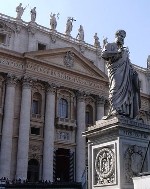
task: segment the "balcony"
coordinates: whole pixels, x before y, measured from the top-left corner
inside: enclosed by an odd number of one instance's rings
[[[40,114],[31,114],[31,121],[36,122],[44,122],[44,116]]]
[[[76,127],[76,120],[72,120],[68,118],[61,118],[57,117],[55,120],[56,126],[58,128],[69,130],[74,130]]]

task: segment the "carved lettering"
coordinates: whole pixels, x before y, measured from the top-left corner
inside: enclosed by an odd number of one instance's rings
[[[30,62],[27,66],[27,69],[33,70],[33,71],[41,73],[57,78],[69,81],[77,84],[84,85],[99,89],[99,90],[104,91],[104,87],[103,84],[98,83],[89,81],[88,80],[72,74],[64,73],[64,72],[53,69],[48,69],[48,68],[43,66],[39,66],[35,64],[32,63],[31,65]]]

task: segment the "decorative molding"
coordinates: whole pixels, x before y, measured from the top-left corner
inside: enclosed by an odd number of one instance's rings
[[[15,32],[15,28],[12,24],[8,23],[5,22],[1,20],[0,23],[1,28],[0,26],[0,32],[5,33],[7,33],[9,37],[11,37],[11,33],[14,32]]]
[[[54,31],[50,33],[50,38],[52,42],[52,43],[56,43],[56,36],[54,32]]]
[[[32,34],[33,35],[36,33],[37,29],[36,28],[31,26],[30,24],[28,27],[28,32]]]
[[[35,153],[40,152],[40,147],[37,145],[30,145],[30,151]]]
[[[85,100],[86,104],[90,104],[91,106],[91,104],[94,105],[95,99],[93,99],[93,98],[89,96],[85,98]]]
[[[85,101],[87,94],[83,91],[78,91],[76,92],[77,100],[80,102],[85,102]]]
[[[22,80],[23,84],[22,82],[23,88],[29,88],[30,89],[31,88],[33,84],[33,80],[29,77],[24,77]]]
[[[85,52],[85,46],[82,45],[82,44],[79,45],[79,49],[81,53],[84,53]],[[81,42],[80,42],[81,43]]]
[[[70,133],[65,131],[58,131],[57,130],[56,135],[57,140],[70,141]]]
[[[49,70],[46,66],[42,66],[32,63],[28,63],[27,66],[27,70],[31,70],[35,72],[38,72],[40,75],[40,73],[45,75],[52,76],[52,77],[67,81],[77,84],[78,84],[94,88],[94,89],[98,89],[101,93],[101,91],[105,92],[105,88],[103,83],[96,82],[89,80],[86,79],[79,76],[63,72],[64,71],[60,71],[55,69],[50,69],[49,67]]]
[[[17,83],[18,79],[15,75],[11,74],[9,74],[8,73],[6,82],[7,86],[15,86]]]
[[[20,62],[17,62],[6,59],[2,58],[0,58],[0,65],[3,65],[15,68],[22,70],[24,69],[24,64]]]
[[[57,89],[57,86],[53,83],[49,84],[48,82],[46,85],[46,92],[49,93],[55,94]]]
[[[36,159],[39,163],[41,159],[41,158],[39,154],[34,153],[29,155],[29,160],[34,159]]]
[[[99,96],[96,98],[96,102],[97,106],[104,106],[104,105],[106,101],[105,97],[103,96]]]
[[[18,35],[21,31],[22,30],[22,26],[20,24],[16,23],[16,30],[15,30]]]

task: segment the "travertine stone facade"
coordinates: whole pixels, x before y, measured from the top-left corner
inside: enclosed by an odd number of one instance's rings
[[[40,179],[54,181],[72,181],[81,182],[83,173],[87,164],[87,148],[86,139],[82,137],[81,133],[85,131],[89,126],[94,124],[105,115],[108,109],[108,80],[104,62],[101,58],[101,49],[82,41],[82,43],[78,40],[61,33],[49,29],[34,23],[26,22],[0,14],[0,35],[2,39],[0,43],[0,145],[0,177],[6,177],[10,179],[20,178],[32,181],[36,181]],[[139,118],[146,123],[150,123],[149,104],[149,70],[135,66],[136,70],[138,71],[141,82],[142,102],[142,107]],[[111,145],[110,150],[112,156],[114,148]]]

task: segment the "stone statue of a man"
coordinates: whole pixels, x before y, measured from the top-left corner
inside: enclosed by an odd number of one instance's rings
[[[52,14],[51,12],[50,18],[50,22],[51,30],[56,30],[57,25],[56,14]]]
[[[102,58],[106,61],[106,65],[108,70],[109,86],[109,95],[110,107],[108,116],[120,114],[131,118],[135,118],[138,114],[140,107],[140,90],[138,74],[137,73],[134,69],[130,61],[129,56],[129,52],[127,48],[123,47],[124,43],[124,38],[126,37],[126,33],[124,30],[120,30],[116,32],[115,41],[114,43],[106,43],[102,51]]]
[[[32,8],[34,9],[31,9],[30,14],[31,12],[31,22],[35,22],[36,18],[36,7]]]
[[[23,16],[24,11],[26,8],[27,7],[23,8],[22,5],[22,3],[20,3],[19,6],[16,7],[17,17],[16,18],[20,20],[21,20],[22,14]]]
[[[66,25],[66,31],[65,32],[67,36],[71,36],[71,32],[73,27],[73,21],[77,21],[76,20],[70,17],[68,17]]]
[[[94,38],[95,42],[94,40],[94,45],[96,48],[100,48],[99,36],[98,38],[97,33],[95,33]]]
[[[78,30],[78,33],[76,37],[79,41],[84,41],[84,30],[82,25],[81,24]]]

